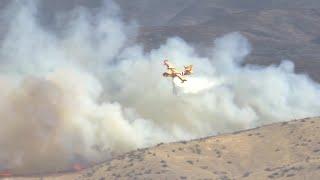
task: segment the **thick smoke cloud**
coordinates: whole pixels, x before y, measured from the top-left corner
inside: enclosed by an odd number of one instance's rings
[[[289,61],[284,61],[279,65],[264,66],[242,65],[251,48],[247,39],[238,33],[231,33],[215,40],[212,52],[208,57],[200,57],[193,47],[180,38],[171,38],[159,48],[145,53],[141,45],[132,43],[129,36],[136,33],[135,23],[127,24],[121,21],[118,7],[108,0],[103,8],[93,13],[80,7],[68,13],[58,15],[56,27],[61,27],[54,30],[47,29],[39,24],[37,6],[29,1],[18,1],[10,4],[2,14],[2,21],[8,24],[8,30],[1,44],[0,59],[0,169],[10,169],[18,173],[45,172],[68,168],[74,163],[91,163],[112,157],[112,155],[142,147],[150,146],[158,143],[202,137],[222,132],[229,132],[249,128],[268,123],[318,115],[320,111],[320,85],[313,81],[306,75],[294,74],[294,64]],[[170,80],[161,76],[165,68],[161,65],[163,58],[168,58],[178,66],[193,64],[196,72],[184,85],[175,80],[176,94],[172,92],[172,85]]]

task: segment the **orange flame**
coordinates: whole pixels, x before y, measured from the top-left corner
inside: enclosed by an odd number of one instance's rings
[[[85,167],[82,165],[78,163],[73,165],[73,169],[76,171],[80,171],[84,169]]]
[[[4,171],[0,171],[0,177],[7,177],[12,176],[12,173],[10,171],[6,170]]]

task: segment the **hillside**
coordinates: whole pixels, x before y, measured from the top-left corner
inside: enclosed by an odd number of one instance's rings
[[[133,151],[122,155],[96,166],[76,173],[56,175],[38,178],[29,178],[32,179],[94,179],[156,179],[218,179],[222,180],[233,179],[306,179],[311,180],[320,178],[320,135],[319,131],[320,127],[320,118],[305,119],[273,124],[250,130],[200,139],[187,142],[181,142],[166,144],[160,144],[155,147]],[[14,179],[26,179],[24,178],[11,178]]]
[[[263,115],[293,115],[289,117],[308,117],[319,113],[319,86],[303,76],[298,78],[290,72],[281,77],[271,71],[264,74],[252,73],[226,84],[197,101],[197,97],[191,97],[186,104],[183,98],[175,100],[163,90],[162,84],[153,84],[163,71],[150,71],[143,58],[135,58],[140,52],[124,58],[115,56],[114,60],[129,59],[128,63],[122,63],[118,66],[108,66],[95,69],[88,65],[90,78],[83,78],[82,68],[70,77],[62,75],[51,76],[56,63],[46,63],[57,60],[69,63],[72,58],[82,66],[82,58],[92,60],[94,65],[109,56],[118,39],[113,39],[110,44],[96,48],[96,43],[78,43],[89,47],[73,50],[78,41],[70,43],[70,50],[58,43],[52,43],[50,37],[38,42],[38,33],[25,33],[14,31],[17,36],[10,38],[8,49],[3,45],[2,61],[4,65],[17,63],[18,71],[13,67],[12,72],[28,72],[35,65],[34,71],[41,73],[37,65],[44,63],[44,67],[53,64],[54,68],[43,68],[55,81],[32,79],[23,85],[11,97],[2,92],[3,103],[9,107],[1,109],[3,133],[1,142],[3,151],[0,178],[10,174],[10,170],[6,171],[8,161],[21,164],[20,158],[16,154],[27,157],[26,161],[41,160],[36,170],[44,164],[53,164],[56,159],[63,161],[74,155],[76,160],[64,167],[57,163],[54,169],[57,174],[29,177],[11,177],[7,179],[98,179],[102,180],[119,179],[188,179],[320,179],[320,118],[311,118],[273,124],[254,129],[183,142],[176,142],[128,152],[127,146],[140,147],[135,145],[138,140],[129,138],[136,135],[144,141],[155,134],[157,129],[151,129],[145,134],[146,126],[132,126],[113,134],[114,123],[139,121],[140,117],[158,125],[160,130],[174,129],[176,119],[180,127],[189,126],[182,133],[189,133],[200,122],[205,122],[198,131],[207,131],[209,135],[220,131],[218,122],[208,123],[213,129],[205,130],[208,121],[224,122],[225,120],[250,121],[247,117],[247,105],[250,118],[262,113],[261,120],[267,119]],[[150,50],[158,48],[166,42],[169,37],[177,36],[194,46],[200,56],[208,57],[212,52],[214,40],[230,32],[239,32],[247,38],[252,46],[252,51],[244,63],[266,65],[277,64],[284,60],[294,61],[296,72],[310,75],[315,81],[320,82],[320,0],[272,0],[265,2],[254,0],[130,0],[114,0],[120,7],[125,26],[133,21],[137,22],[137,31],[128,31],[129,40],[123,45],[142,44],[147,57]],[[110,4],[101,5],[104,0],[44,0],[39,2],[35,15],[35,22],[53,37],[60,37],[60,31],[66,27],[63,21],[57,23],[57,19],[62,18],[76,7],[82,6],[84,12],[95,16],[103,6],[106,10]],[[90,158],[86,161],[82,161],[87,152],[81,150],[79,158],[77,151],[87,147],[105,155],[104,148],[108,150],[110,145],[113,159],[101,158],[100,164],[78,172],[61,173],[61,169],[71,168],[73,162],[93,162]],[[1,15],[0,42],[5,38],[11,19],[5,7],[11,0],[2,0],[0,4]],[[183,58],[184,64],[195,64],[195,75],[210,74],[213,69],[197,66],[197,58]],[[49,145],[45,151],[40,147],[44,144],[57,145],[59,151],[60,144],[72,147],[64,156]],[[101,79],[101,87],[105,88],[100,99],[96,100],[91,92],[100,92],[99,86],[92,88]],[[161,50],[153,62],[167,58],[174,61],[180,58],[166,57]],[[106,73],[104,78],[99,77],[91,82],[91,75],[100,74],[100,68]],[[67,125],[71,133],[60,133],[61,125]],[[159,109],[175,107],[179,107],[163,114]],[[67,140],[66,144],[53,142],[51,138]],[[19,30],[25,27],[22,22],[31,22],[22,18],[21,25],[13,28]],[[48,139],[35,137],[43,132],[48,135]],[[6,90],[7,85],[5,80],[3,92],[13,92],[10,88]],[[69,125],[73,118],[83,120]],[[147,81],[145,74],[150,72],[154,72]],[[114,157],[113,151],[117,155],[124,151],[129,153]],[[88,23],[95,27],[95,23],[88,17]],[[36,60],[29,63],[23,64],[25,59]],[[252,122],[252,127],[256,127],[261,122]],[[88,42],[96,42],[97,38],[89,38]],[[54,49],[52,55],[45,45]],[[135,86],[144,81],[147,86]],[[238,71],[237,78],[246,72]],[[28,32],[37,32],[35,28],[30,28]],[[111,146],[113,142],[120,142],[118,146]],[[25,54],[15,53],[20,48]],[[168,48],[174,54],[178,49]],[[299,115],[309,111],[314,114]],[[11,14],[19,14],[14,8]],[[19,37],[30,41],[18,41]],[[34,143],[23,139],[34,139]],[[153,65],[160,68],[160,62]],[[280,119],[268,118],[274,122]],[[109,29],[112,25],[102,27]],[[74,142],[80,146],[70,145]],[[211,62],[218,60],[213,57]]]

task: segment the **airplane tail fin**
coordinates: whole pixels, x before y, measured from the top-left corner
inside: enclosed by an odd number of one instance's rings
[[[185,74],[184,72],[185,75],[189,75],[193,73],[193,65],[187,65],[189,66],[184,66],[185,70]]]

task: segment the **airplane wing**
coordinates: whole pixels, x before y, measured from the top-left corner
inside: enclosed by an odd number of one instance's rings
[[[175,74],[174,73],[173,69],[168,69],[166,72],[166,74],[173,75],[171,74]]]
[[[163,64],[164,62],[164,64],[167,68],[168,69],[175,69],[175,68],[168,60],[164,60]]]

